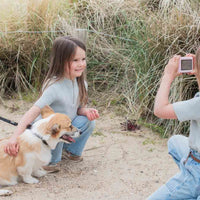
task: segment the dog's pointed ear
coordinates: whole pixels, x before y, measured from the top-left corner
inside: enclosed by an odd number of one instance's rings
[[[42,118],[46,118],[52,114],[54,114],[55,113],[52,108],[51,108],[47,105],[43,107],[41,111]]]
[[[52,135],[56,135],[59,131],[60,130],[60,126],[58,124],[54,124],[52,128],[51,129],[51,133]]]

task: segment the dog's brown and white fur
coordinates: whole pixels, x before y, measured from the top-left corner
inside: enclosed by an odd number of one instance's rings
[[[4,147],[7,143],[7,139],[0,140],[0,186],[11,185],[17,184],[18,177],[22,178],[23,182],[28,183],[39,183],[38,179],[33,177],[40,177],[45,175],[46,171],[41,168],[46,165],[50,162],[51,158],[51,149],[55,148],[58,142],[63,141],[67,143],[74,142],[73,137],[78,137],[80,134],[76,128],[71,125],[71,121],[69,117],[63,114],[55,113],[50,107],[46,106],[42,110],[41,114],[43,119],[37,121],[32,125],[31,129],[26,129],[18,138],[18,142],[20,147],[18,153],[16,157],[10,156],[4,152]],[[4,195],[5,193],[10,191],[4,190],[0,190],[0,195]]]

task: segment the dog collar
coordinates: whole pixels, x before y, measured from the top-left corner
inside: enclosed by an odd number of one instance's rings
[[[46,139],[45,141],[41,136],[34,132],[32,132],[35,136],[42,140],[43,143],[47,146],[49,146],[47,142],[46,143]]]

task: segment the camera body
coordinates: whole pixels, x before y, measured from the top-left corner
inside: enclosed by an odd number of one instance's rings
[[[179,63],[179,67],[178,72],[182,73],[186,73],[194,71],[193,70],[193,58],[191,57],[181,57]]]

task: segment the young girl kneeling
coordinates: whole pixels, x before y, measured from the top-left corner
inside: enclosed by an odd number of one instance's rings
[[[77,141],[69,145],[60,142],[52,153],[51,166],[61,161],[62,153],[63,148],[65,152],[65,157],[72,160],[81,161],[82,159],[81,155],[85,145],[94,128],[94,120],[99,117],[98,110],[91,108],[85,108],[88,99],[87,90],[87,84],[85,81],[86,57],[86,46],[79,40],[72,37],[63,36],[58,38],[54,41],[51,56],[50,66],[42,88],[42,93],[40,97],[30,109],[25,114],[20,121],[15,132],[4,149],[9,155],[16,156],[18,152],[19,146],[16,139],[26,128],[30,124],[35,120],[39,120],[40,116],[41,110],[45,105],[49,105],[54,111],[54,112],[63,113],[69,116],[72,121],[72,125],[81,130],[81,137],[74,139]],[[48,171],[53,169],[47,168]]]

